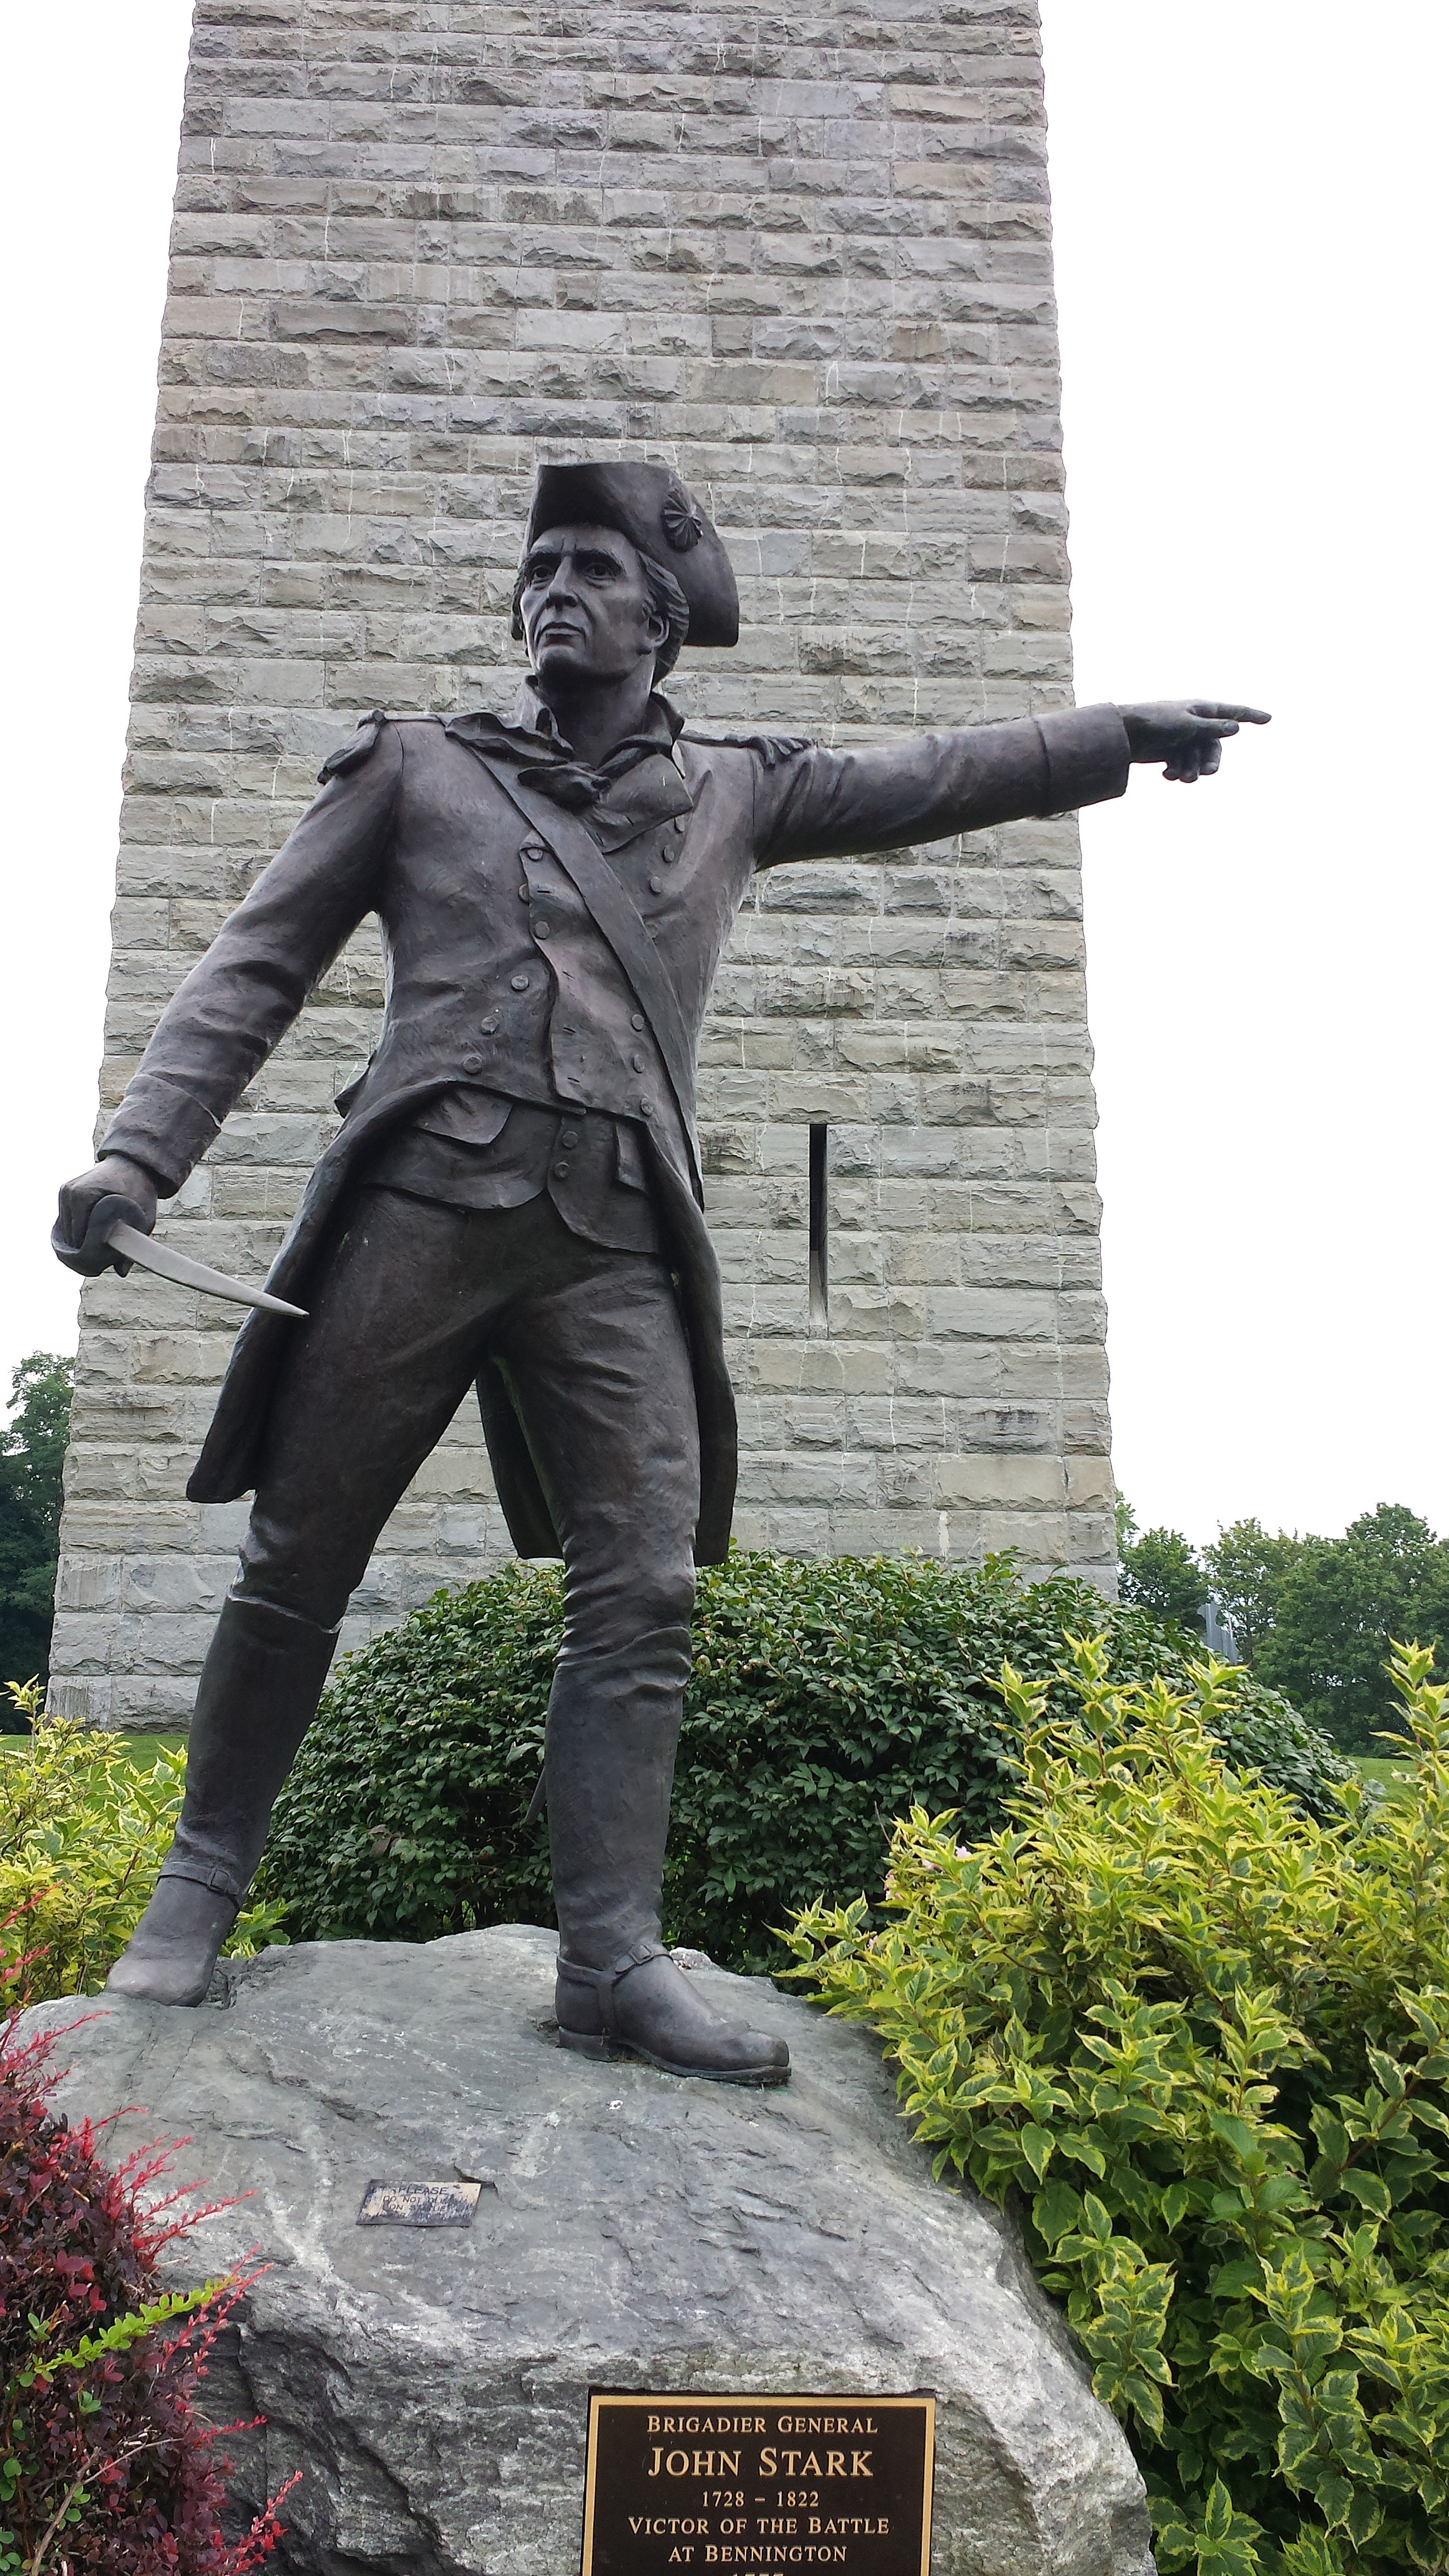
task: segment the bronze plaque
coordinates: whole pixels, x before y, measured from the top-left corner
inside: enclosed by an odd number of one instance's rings
[[[369,2181],[355,2223],[360,2226],[395,2225],[422,2228],[469,2227],[482,2187],[477,2181],[452,2181],[433,2183],[397,2182]]]
[[[667,2569],[783,2571],[840,2568],[852,2576],[928,2576],[936,2404],[932,2394],[800,2397],[668,2395],[590,2392],[582,2576],[662,2576]]]

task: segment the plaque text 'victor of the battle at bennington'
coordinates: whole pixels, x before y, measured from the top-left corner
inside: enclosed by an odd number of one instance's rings
[[[661,2576],[666,2569],[781,2571],[839,2568],[849,2576],[926,2576],[929,2564],[935,2404],[931,2395],[843,2397],[675,2396],[591,2392],[582,2576]]]

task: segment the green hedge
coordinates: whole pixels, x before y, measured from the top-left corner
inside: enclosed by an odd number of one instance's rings
[[[13,1713],[32,1727],[29,1735],[0,1735],[0,2014],[47,1999],[98,1992],[135,1929],[154,1889],[176,1827],[185,1785],[185,1757],[172,1738],[127,1739],[42,1714],[39,1683],[7,1686],[12,1708],[0,1707],[0,1726]],[[276,1938],[278,1908],[254,1900],[240,1913],[226,1942],[228,1955],[245,1956]],[[0,2576],[8,2564],[0,2547]]]
[[[1049,1713],[1042,1693],[1003,1675],[1027,1758],[1006,1832],[963,1844],[954,1817],[915,1810],[893,1838],[885,1930],[858,1905],[809,1909],[792,1934],[799,1975],[832,2010],[873,2026],[898,2066],[902,2106],[944,2170],[1019,2212],[1026,2249],[1047,2289],[1063,2300],[1100,2395],[1125,2421],[1146,2476],[1162,2576],[1444,2576],[1449,2550],[1449,1690],[1430,1681],[1433,1649],[1397,1648],[1391,1666],[1416,1759],[1411,1790],[1387,1802],[1349,1785],[1330,1825],[1222,1763],[1224,1668],[1201,1672],[1191,1689],[1120,1690],[1092,1639],[1077,1645],[1075,1706]]]
[[[666,1932],[740,1968],[781,1965],[777,1927],[814,1899],[878,1895],[893,1822],[915,1805],[958,1810],[963,1834],[994,1830],[1015,1787],[1018,1738],[993,1679],[1007,1660],[1025,1679],[1046,1681],[1065,1714],[1065,1686],[1054,1679],[1068,1633],[1103,1632],[1119,1680],[1182,1679],[1197,1648],[1143,1610],[1108,1607],[1093,1587],[1063,1578],[1025,1586],[1003,1560],[964,1570],[915,1559],[809,1561],[741,1552],[701,1577],[666,1886]],[[544,1824],[522,1827],[540,1767],[544,1713],[562,1613],[557,1569],[514,1566],[459,1592],[444,1595],[340,1665],[278,1808],[264,1864],[262,1892],[286,1901],[290,1936],[420,1940],[493,1920],[552,1921]],[[1281,1697],[1244,1678],[1225,1748],[1321,1816],[1338,1813],[1333,1787],[1351,1768]]]

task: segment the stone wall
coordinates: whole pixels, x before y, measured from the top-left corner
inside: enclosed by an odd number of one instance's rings
[[[114,1104],[165,999],[305,806],[319,760],[361,713],[508,704],[518,673],[506,607],[535,459],[620,451],[666,458],[699,490],[736,558],[747,622],[736,654],[684,656],[674,692],[694,717],[852,738],[1069,702],[1069,607],[1040,56],[1033,0],[803,0],[789,11],[687,0],[197,0],[145,542],[102,1102]],[[801,1551],[1002,1548],[1112,1582],[1110,1480],[1076,828],[1056,820],[870,863],[781,871],[740,919],[705,1046],[702,1112],[713,1227],[726,1274],[744,1443],[739,1537]],[[238,1318],[233,1310],[137,1276],[86,1289],[65,1524],[52,1702],[103,1721],[176,1724],[230,1569],[246,1507],[195,1509],[182,1495]],[[162,1222],[170,1240],[225,1268],[260,1277],[333,1124],[332,1095],[367,1056],[379,1002],[377,949],[359,936]],[[358,1637],[507,1551],[476,1423],[467,1407],[386,1531],[348,1634]],[[811,1124],[829,1126],[829,1320],[809,1309],[806,1174]]]

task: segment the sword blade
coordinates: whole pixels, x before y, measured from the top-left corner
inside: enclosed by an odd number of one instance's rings
[[[306,1311],[263,1290],[254,1288],[193,1260],[119,1220],[108,1229],[104,1240],[125,1258],[165,1278],[193,1287],[207,1294],[294,1319],[306,1320]]]

